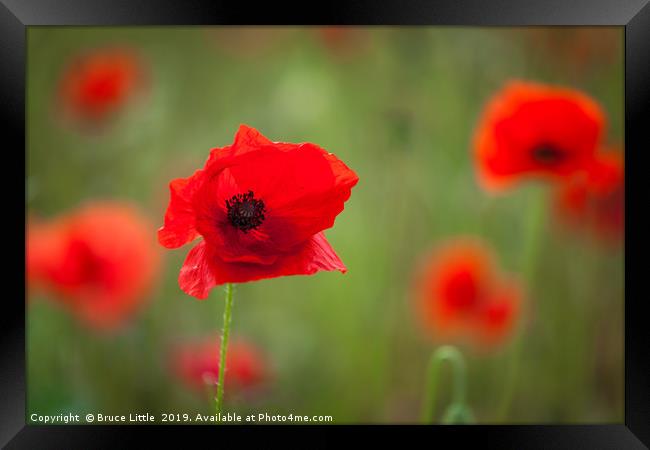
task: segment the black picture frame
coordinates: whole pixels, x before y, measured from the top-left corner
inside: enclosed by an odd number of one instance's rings
[[[25,119],[26,31],[30,25],[173,25],[271,24],[294,25],[456,25],[479,26],[586,25],[621,26],[625,28],[625,151],[626,162],[625,317],[625,423],[608,425],[452,426],[423,426],[403,427],[360,426],[371,440],[381,443],[398,433],[432,444],[450,442],[461,447],[471,443],[503,449],[514,448],[621,449],[644,448],[650,444],[650,333],[643,307],[647,299],[642,295],[645,266],[634,263],[642,260],[646,247],[642,237],[649,224],[640,211],[644,201],[641,154],[650,150],[647,120],[650,103],[650,7],[647,0],[551,0],[532,2],[513,0],[397,0],[306,3],[300,7],[274,2],[233,2],[202,0],[121,0],[117,1],[97,0],[0,0],[0,110],[2,114],[4,171],[2,197],[6,212],[2,221],[8,228],[2,236],[8,251],[5,255],[5,285],[12,288],[5,291],[0,327],[2,333],[0,419],[0,443],[8,448],[103,448],[130,447],[143,438],[187,443],[197,433],[216,446],[226,442],[238,444],[250,437],[250,428],[241,426],[197,427],[175,426],[51,426],[25,425],[25,295],[24,250],[25,222],[13,218],[25,218],[25,156],[19,149],[25,149]],[[290,433],[309,436],[311,446],[326,446],[333,437],[348,439],[354,428],[346,426],[316,426],[287,427]],[[277,434],[282,427],[268,426],[256,428],[266,435],[263,445],[293,443]]]

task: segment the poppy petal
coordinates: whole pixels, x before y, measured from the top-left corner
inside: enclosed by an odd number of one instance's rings
[[[255,129],[244,124],[241,124],[236,134],[233,146],[243,152],[259,149],[261,147],[268,145],[272,145],[272,142]]]
[[[214,270],[214,275],[219,285],[228,281],[237,282],[251,281],[263,278],[270,278],[289,275],[306,275],[313,274],[321,270],[330,271],[337,270],[343,273],[347,271],[345,266],[326,239],[323,233],[318,233],[298,249],[279,258],[274,264],[268,265],[241,263],[223,263],[219,258],[215,258],[210,261]]]
[[[277,250],[269,240],[269,236],[260,229],[251,230],[245,233],[233,226],[229,221],[227,214],[226,202],[234,195],[241,193],[241,189],[230,173],[230,169],[225,169],[216,177],[211,177],[197,192],[193,200],[193,208],[195,216],[196,229],[204,238],[210,246],[214,248],[220,259],[229,262],[245,262],[263,264],[269,264],[277,260]]]
[[[191,201],[200,184],[200,178],[202,171],[198,169],[192,177],[175,179],[170,182],[170,202],[164,218],[164,224],[158,231],[158,239],[161,244],[168,248],[177,248],[195,239],[198,235],[195,226],[195,215],[193,210]]]
[[[291,148],[294,144],[288,144],[274,143],[265,137],[257,130],[244,124],[241,124],[236,134],[232,145],[213,149],[211,151],[205,168],[211,170],[219,169],[226,166],[225,162],[235,157],[266,148],[271,148],[278,150]]]
[[[202,299],[207,298],[210,289],[217,284],[211,269],[208,257],[208,247],[205,240],[201,240],[197,245],[190,250],[180,271],[179,280],[179,285],[181,289],[189,295]]]
[[[513,332],[517,323],[516,319],[520,314],[521,288],[514,281],[506,281],[496,288],[490,298],[481,309],[477,318],[478,326],[474,329],[477,333],[479,342],[484,346],[488,347],[500,344],[505,338]]]
[[[294,150],[284,152],[271,147],[219,162],[228,166],[209,177],[194,197],[193,204],[198,232],[213,246],[217,247],[220,258],[229,262],[253,262],[268,264],[274,262],[278,253],[283,253],[309,239],[315,234],[334,225],[335,218],[342,210],[351,193],[351,189],[358,181],[357,175],[333,155],[311,144],[294,145]],[[249,191],[265,203],[265,220],[259,228],[244,233],[227,222],[226,202],[234,195]]]
[[[335,156],[312,144],[299,144],[293,150],[269,152],[256,158],[255,164],[243,164],[230,167],[229,170],[239,186],[246,186],[264,201],[268,212],[268,218],[259,230],[268,235],[273,246],[280,249],[285,250],[305,241],[318,232],[332,227],[336,217],[344,208],[344,203],[350,198],[352,188],[358,183],[358,176]]]
[[[247,263],[224,262],[212,248],[202,241],[190,251],[181,270],[179,281],[182,290],[188,294],[204,300],[212,287],[229,282],[235,282],[240,283],[262,279],[293,275],[310,275],[320,271],[332,271],[337,270],[344,273],[348,270],[326,239],[323,233],[319,233],[293,252],[280,257],[272,264],[266,265]]]
[[[60,222],[62,221],[48,223],[40,222],[34,219],[30,219],[27,229],[26,248],[26,261],[27,277],[29,282],[38,285],[47,281],[50,274],[54,272],[62,260],[65,251],[64,228]]]
[[[574,227],[579,230],[592,231],[602,242],[616,244],[620,243],[624,233],[624,165],[622,152],[606,151],[599,154],[583,173],[578,174],[559,187],[555,192],[554,199],[555,212],[561,223]]]

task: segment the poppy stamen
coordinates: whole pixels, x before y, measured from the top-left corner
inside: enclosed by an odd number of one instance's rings
[[[263,222],[265,218],[265,205],[263,200],[255,198],[252,189],[245,193],[236,194],[226,201],[227,215],[229,221],[232,225],[245,233],[260,226]]]
[[[565,159],[565,152],[553,145],[544,144],[537,147],[533,149],[532,155],[534,160],[542,164],[547,165],[553,165],[557,164],[561,162]]]

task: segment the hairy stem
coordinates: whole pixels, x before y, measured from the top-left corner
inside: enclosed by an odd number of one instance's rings
[[[227,351],[230,329],[233,298],[233,286],[231,283],[227,283],[225,287],[226,291],[225,308],[223,318],[223,330],[220,348],[219,365],[219,371],[217,383],[216,408],[217,415],[222,412],[223,405],[224,385],[224,381]]]

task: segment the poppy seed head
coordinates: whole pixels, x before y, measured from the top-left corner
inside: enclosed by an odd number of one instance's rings
[[[565,160],[566,154],[564,151],[553,145],[544,144],[537,147],[533,149],[532,154],[534,160],[539,163],[546,165],[555,165],[560,163]]]
[[[252,189],[245,193],[236,194],[226,201],[227,215],[230,224],[237,228],[245,233],[260,226],[263,222],[265,218],[265,205],[263,200],[255,198]]]

